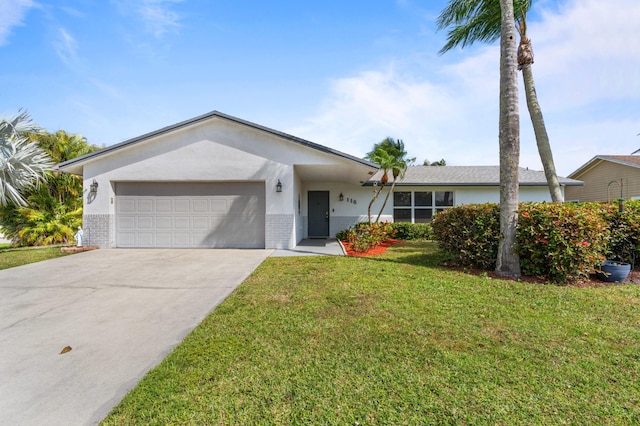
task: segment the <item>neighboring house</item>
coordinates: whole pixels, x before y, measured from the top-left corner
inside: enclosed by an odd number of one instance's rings
[[[385,209],[384,220],[407,221],[416,223],[429,222],[435,213],[447,208],[460,205],[492,202],[499,203],[500,199],[499,166],[412,166],[407,169],[405,176],[396,183],[393,196],[390,200],[391,208]],[[551,200],[544,172],[519,168],[519,200],[525,202],[542,202]],[[558,177],[561,187],[565,192],[571,187],[582,185],[581,181]],[[371,185],[378,182],[382,174],[378,171],[366,185]]]
[[[612,201],[621,197],[627,199],[640,197],[640,155],[597,155],[568,176],[572,179],[578,179],[584,182],[584,186],[567,188],[565,199],[569,201]]]
[[[59,170],[84,176],[84,208],[83,225],[86,244],[105,248],[124,247],[293,248],[302,238],[333,237],[339,231],[367,218],[367,208],[372,196],[377,166],[360,158],[237,118],[214,111],[59,164]],[[498,167],[411,167],[384,211],[383,220],[426,221],[440,208],[469,203],[499,201]],[[549,197],[543,173],[521,170],[521,201],[548,201]],[[371,208],[376,215],[383,203],[384,193]],[[565,185],[581,184],[576,181],[562,180]]]

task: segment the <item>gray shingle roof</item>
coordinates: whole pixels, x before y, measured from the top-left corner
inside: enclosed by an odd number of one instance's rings
[[[410,166],[407,170],[405,176],[396,183],[396,185],[407,186],[422,186],[426,185],[433,186],[495,186],[499,185],[499,166]],[[546,186],[547,182],[544,173],[545,172],[519,168],[519,177],[520,185],[527,186]],[[558,177],[560,184],[570,186],[581,186],[583,182],[563,177]],[[379,181],[382,174],[380,170],[366,183],[370,186],[374,181]],[[388,174],[391,180],[392,175]]]

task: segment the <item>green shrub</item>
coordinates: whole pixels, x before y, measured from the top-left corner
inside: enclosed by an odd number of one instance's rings
[[[630,263],[634,263],[635,259],[635,254],[640,248],[640,200],[628,200],[624,202],[624,211],[620,213],[618,203],[612,203],[603,206],[603,214],[609,225],[610,234],[608,247],[605,254],[608,259],[612,259],[624,261]]]
[[[430,223],[421,223],[399,222],[393,222],[392,226],[395,232],[395,238],[402,240],[429,239],[433,239],[433,233],[432,228]]]
[[[487,203],[460,206],[445,210],[437,214],[432,221],[433,234],[441,249],[450,256],[460,265],[471,266],[491,270],[495,267],[497,256],[500,232],[499,219],[499,205]]]
[[[617,241],[627,242],[630,229],[634,231],[636,247],[640,242],[640,227],[639,223],[640,206],[629,215],[620,217],[601,204],[595,203],[576,204],[536,203],[521,203],[519,207],[519,219],[516,242],[523,275],[539,276],[554,282],[563,283],[589,274],[601,263],[609,243],[609,226],[606,215],[617,218],[616,226],[621,229]],[[499,204],[482,204],[455,207],[440,213],[432,220],[433,233],[441,248],[458,264],[492,271],[495,267],[500,236],[499,225]]]
[[[352,249],[357,252],[365,252],[370,249],[379,245],[386,240],[394,237],[394,230],[391,223],[387,222],[379,222],[375,223],[361,222],[346,230],[337,233],[336,237],[341,240],[346,241],[351,244]]]
[[[608,240],[608,225],[603,214],[602,204],[592,203],[577,204],[571,203],[520,203],[517,235],[517,251],[520,257],[521,270],[524,275],[544,277],[554,282],[563,283],[589,275],[603,260]]]

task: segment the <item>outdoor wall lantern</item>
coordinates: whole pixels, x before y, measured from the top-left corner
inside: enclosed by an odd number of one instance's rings
[[[282,184],[278,178],[278,181],[276,185],[276,192],[280,193],[281,191],[282,193]]]
[[[344,197],[342,193],[340,193],[338,199],[339,197],[339,200],[341,203],[344,199]]]
[[[96,194],[99,186],[98,182],[94,179],[92,183],[90,185],[90,192],[94,194]]]

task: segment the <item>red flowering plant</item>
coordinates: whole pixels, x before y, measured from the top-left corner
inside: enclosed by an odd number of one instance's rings
[[[563,204],[553,203],[521,203],[519,207],[519,220],[517,234],[517,249],[520,257],[522,273],[526,275],[539,276],[558,283],[564,283],[590,274],[603,260],[608,241],[608,224],[603,214],[603,206],[596,203],[567,203]]]
[[[337,238],[341,240],[350,243],[353,250],[361,253],[378,246],[386,240],[394,237],[394,230],[392,224],[388,222],[379,222],[375,223],[361,222],[346,230],[342,231],[337,234]]]

